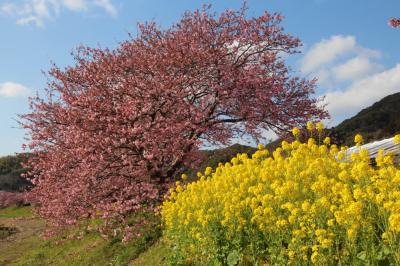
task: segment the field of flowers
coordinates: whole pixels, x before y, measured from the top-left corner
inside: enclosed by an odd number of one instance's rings
[[[199,180],[191,183],[186,182],[186,174],[176,185],[161,208],[162,217],[165,228],[164,237],[173,250],[167,261],[173,265],[380,265],[400,265],[400,168],[394,161],[394,155],[381,151],[376,159],[371,160],[368,150],[364,149],[346,156],[346,149],[331,145],[329,137],[322,140],[323,125],[308,123],[307,127],[310,132],[314,132],[314,138],[310,137],[306,143],[300,143],[299,138],[300,130],[296,128],[292,130],[296,140],[290,143],[285,141],[271,154],[262,146],[250,158],[245,154],[239,154],[228,163],[219,165],[216,169],[207,168],[204,173],[198,173]],[[362,136],[356,134],[355,141],[358,146],[363,142]],[[394,140],[400,144],[399,134]]]

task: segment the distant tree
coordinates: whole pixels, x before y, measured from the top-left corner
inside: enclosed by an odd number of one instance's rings
[[[8,191],[12,192],[22,191],[28,188],[31,184],[26,178],[22,177],[27,171],[27,169],[23,168],[22,163],[26,162],[29,157],[29,154],[20,154],[13,156],[8,156],[0,157],[0,191]]]
[[[27,198],[26,193],[16,192],[12,192],[0,191],[0,209],[3,208],[15,205],[18,206],[27,205],[30,203],[28,199]]]
[[[246,133],[258,138],[261,129],[271,129],[280,134],[284,134],[292,127],[310,120],[326,118],[327,114],[318,104],[318,100],[312,97],[315,87],[315,82],[291,76],[281,55],[295,53],[300,44],[299,40],[284,32],[281,25],[282,15],[265,13],[257,18],[245,18],[245,7],[238,11],[227,10],[217,16],[206,6],[203,10],[185,13],[180,21],[168,29],[162,30],[154,23],[140,24],[138,36],[121,43],[115,50],[81,47],[75,54],[75,65],[64,69],[54,66],[49,72],[50,77],[47,89],[47,98],[33,98],[31,104],[31,113],[22,115],[22,124],[29,132],[30,142],[28,146],[35,155],[29,163],[36,187],[32,191],[40,202],[39,213],[56,225],[71,224],[83,217],[120,217],[139,208],[142,204],[159,197],[159,188],[186,166],[196,163],[197,152],[202,142],[225,143],[238,133]]]

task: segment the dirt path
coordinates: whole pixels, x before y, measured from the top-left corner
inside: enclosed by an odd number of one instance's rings
[[[17,228],[17,232],[8,237],[4,239],[0,240],[0,266],[7,265],[14,261],[18,258],[25,252],[29,250],[38,243],[38,239],[40,235],[44,228],[44,222],[37,218],[31,217],[5,218],[0,217],[0,224],[1,224],[7,227],[13,227]]]

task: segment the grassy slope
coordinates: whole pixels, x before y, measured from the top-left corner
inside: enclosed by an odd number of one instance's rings
[[[161,266],[165,260],[165,258],[168,252],[168,249],[166,245],[160,240],[150,247],[145,251],[139,255],[139,256],[128,265],[132,266]]]
[[[43,230],[44,226],[44,222],[36,218],[32,217],[31,210],[27,206],[22,208],[9,208],[0,210],[0,224],[1,224],[7,227],[17,227],[18,232],[5,239],[0,240],[0,265],[7,265],[19,258],[28,250],[35,249],[40,244],[40,240],[37,238],[37,234]]]
[[[29,265],[29,266],[42,265],[125,265],[154,243],[160,237],[160,229],[157,225],[157,217],[148,217],[152,222],[142,228],[140,231],[141,236],[135,238],[126,244],[122,244],[118,238],[106,240],[97,233],[86,233],[82,240],[69,239],[60,237],[47,240],[43,240],[40,235],[44,228],[44,222],[36,217],[32,216],[29,206],[23,208],[9,208],[0,210],[0,224],[7,226],[18,228],[18,232],[4,240],[0,240],[0,265]],[[61,244],[56,244],[56,240],[62,240]]]

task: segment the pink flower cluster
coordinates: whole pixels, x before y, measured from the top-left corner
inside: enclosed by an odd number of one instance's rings
[[[389,21],[389,25],[394,28],[399,28],[400,26],[400,19],[398,18],[391,18]]]
[[[25,193],[17,192],[12,192],[0,191],[0,208],[3,208],[15,205],[19,205],[28,204],[29,200],[28,202],[27,196]]]

